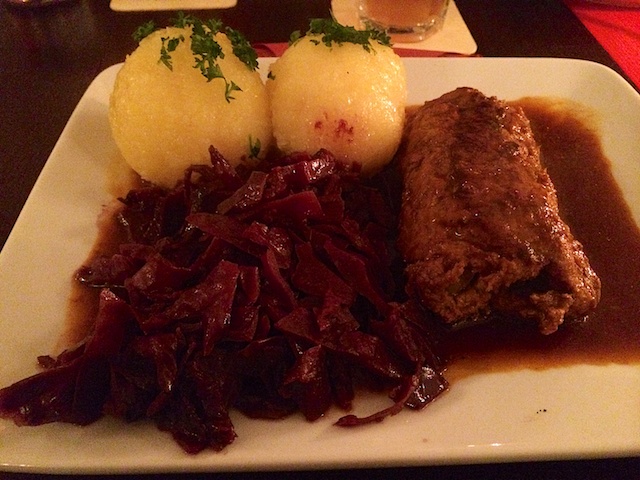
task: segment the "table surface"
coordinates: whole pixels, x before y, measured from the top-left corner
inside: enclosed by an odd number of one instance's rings
[[[58,6],[33,9],[0,5],[0,249],[5,242],[35,181],[74,108],[94,77],[106,67],[122,61],[135,46],[130,34],[137,26],[150,19],[163,26],[176,12],[147,12],[125,13],[110,11],[108,0],[72,0]],[[557,57],[586,59],[607,65],[624,76],[623,71],[561,0],[483,0],[456,0],[459,9],[478,45],[478,54],[487,57]],[[366,478],[511,479],[587,479],[640,478],[640,458],[575,461],[347,471],[225,474],[223,478],[300,479]],[[203,18],[215,16],[243,32],[251,42],[285,42],[293,30],[306,30],[309,18],[328,16],[331,0],[238,0],[237,7],[228,10],[192,12]],[[0,479],[46,478],[45,476],[16,473],[0,473]],[[205,475],[179,475],[197,480]],[[178,477],[154,475],[150,479]]]

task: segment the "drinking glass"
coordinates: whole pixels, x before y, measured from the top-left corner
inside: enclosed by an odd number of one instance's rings
[[[385,31],[391,37],[394,42],[416,42],[421,41],[430,36],[442,28],[447,10],[449,6],[449,0],[359,0],[358,7],[359,20],[367,27]]]

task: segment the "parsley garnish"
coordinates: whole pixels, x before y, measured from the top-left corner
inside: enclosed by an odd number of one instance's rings
[[[253,139],[251,135],[249,137],[249,158],[257,158],[261,150],[261,142],[259,138],[256,138],[254,142]]]
[[[140,26],[136,29],[132,36],[135,41],[139,43],[143,39],[147,36],[151,34],[156,28],[155,23],[151,20]]]
[[[180,28],[191,28],[191,48],[195,61],[194,68],[198,68],[208,82],[218,78],[225,81],[225,98],[228,103],[235,98],[231,94],[242,89],[234,82],[226,79],[218,63],[218,59],[222,59],[225,55],[220,45],[215,38],[216,34],[223,31],[223,23],[215,18],[203,21],[193,16],[179,12],[177,17],[174,21],[174,26]],[[243,35],[236,30],[226,27],[224,31],[231,43],[233,52],[250,70],[254,71],[258,68],[257,54]],[[181,35],[177,37],[163,37],[159,61],[172,71],[173,69],[171,54],[185,38]],[[139,42],[157,28],[151,20],[138,28],[133,36]]]
[[[357,30],[351,26],[345,26],[332,19],[312,19],[310,22],[310,27],[306,34],[309,35],[321,35],[321,40],[311,40],[318,45],[321,42],[330,48],[334,42],[339,45],[343,43],[351,43],[360,45],[368,52],[371,50],[370,45],[370,41],[375,41],[385,46],[391,46],[391,41],[389,36],[382,31],[373,29],[361,30]],[[290,43],[294,43],[302,37],[300,31],[296,31],[291,34]]]
[[[195,59],[195,67],[199,68],[203,76],[209,81],[215,78],[225,78],[217,62],[218,58],[224,58],[224,54],[220,45],[214,38],[215,33],[207,34],[201,24],[193,27],[193,33],[191,37],[191,49]]]
[[[185,28],[190,25],[195,21],[195,17],[194,17],[190,15],[185,15],[183,11],[182,13],[181,10],[178,14],[177,18],[173,19],[173,26],[177,27],[178,28]]]
[[[165,37],[161,38],[162,44],[160,56],[160,61],[171,70],[173,70],[173,66],[171,61],[171,57],[170,53],[174,51],[182,40],[183,42],[185,37],[181,36],[179,37]]]
[[[293,31],[290,35],[289,43],[290,45],[297,42],[303,36],[301,32],[302,31],[297,30],[295,31]]]
[[[233,48],[233,53],[247,65],[252,71],[258,69],[258,58],[257,53],[241,32],[240,32],[229,27],[227,27],[225,32],[230,40]]]

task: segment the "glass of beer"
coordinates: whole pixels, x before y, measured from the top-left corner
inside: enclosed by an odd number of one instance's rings
[[[359,18],[365,27],[372,28],[385,31],[394,42],[417,42],[423,40],[441,29],[449,4],[449,0],[359,0],[358,7]]]

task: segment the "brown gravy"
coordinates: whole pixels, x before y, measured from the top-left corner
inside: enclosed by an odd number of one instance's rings
[[[57,343],[56,350],[62,351],[71,347],[84,340],[91,331],[97,314],[100,290],[95,288],[89,288],[79,283],[74,277],[71,281],[71,292],[67,304],[65,327]],[[107,205],[97,219],[98,231],[98,236],[87,259],[87,263],[92,259],[102,255],[109,255],[115,253],[123,239],[116,218],[117,211],[122,205],[115,199],[111,204]],[[135,182],[131,181],[132,189]],[[114,198],[119,197],[115,194]]]
[[[640,232],[611,172],[609,160],[604,156],[596,129],[586,120],[588,112],[562,102],[541,98],[527,98],[516,102],[525,109],[541,147],[544,162],[557,189],[562,216],[582,243],[592,264],[602,281],[602,297],[598,310],[583,321],[566,324],[555,334],[544,336],[533,329],[510,327],[483,326],[459,332],[452,336],[446,351],[452,359],[448,376],[452,380],[474,373],[528,368],[541,369],[571,364],[640,363]],[[62,341],[69,346],[83,338],[90,327],[82,319],[93,318],[98,297],[76,284],[69,303],[68,328]],[[113,249],[113,225],[106,214],[100,236],[92,255]]]

